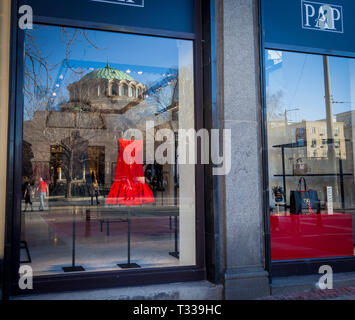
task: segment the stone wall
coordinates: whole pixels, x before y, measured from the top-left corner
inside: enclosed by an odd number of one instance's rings
[[[261,132],[260,65],[259,58],[258,11],[257,0],[223,0],[223,30],[221,30],[223,39],[223,67],[224,81],[223,85],[224,105],[224,129],[231,129],[232,141],[232,170],[225,178],[226,198],[225,227],[225,252],[226,256],[225,285],[225,299],[246,299],[269,295],[268,275],[265,269],[263,206],[262,205],[262,157]]]

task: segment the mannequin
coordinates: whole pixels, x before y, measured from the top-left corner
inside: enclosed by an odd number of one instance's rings
[[[153,193],[149,186],[145,182],[145,180],[142,162],[143,142],[142,140],[129,140],[119,139],[119,149],[118,153],[115,180],[111,188],[106,201],[107,204],[118,205],[118,204],[130,206],[152,203],[155,201]],[[132,149],[131,156],[140,161],[130,161],[130,163],[126,163],[124,159],[124,154],[125,150],[129,145]]]

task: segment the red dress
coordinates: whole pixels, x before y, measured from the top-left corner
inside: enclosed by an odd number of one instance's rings
[[[118,205],[118,204],[131,206],[136,205],[140,205],[154,202],[155,201],[153,193],[149,186],[145,183],[144,172],[142,162],[143,141],[139,140],[129,140],[119,139],[120,149],[118,153],[115,180],[111,188],[106,202],[107,204]],[[124,158],[124,151],[131,143],[135,143],[128,147],[133,151],[130,151],[132,156],[139,161],[136,162],[131,160],[127,164]],[[129,152],[126,152],[126,157],[129,156]]]

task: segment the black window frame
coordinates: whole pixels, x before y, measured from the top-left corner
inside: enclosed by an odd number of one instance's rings
[[[4,279],[3,297],[7,299],[11,296],[28,294],[119,287],[167,283],[206,280],[205,243],[204,233],[205,229],[205,168],[201,163],[195,166],[196,202],[196,265],[159,268],[149,268],[129,270],[83,272],[75,274],[59,274],[48,276],[35,276],[33,280],[34,290],[22,290],[18,289],[21,223],[21,204],[22,194],[21,190],[22,172],[22,142],[23,120],[23,93],[24,31],[18,28],[17,21],[19,0],[12,0],[12,18],[10,51],[11,49],[10,76],[9,123],[7,183]],[[195,129],[198,130],[204,127],[203,81],[202,26],[202,0],[193,0],[195,12],[194,17],[195,33],[186,33],[108,25],[104,21],[100,23],[78,20],[63,19],[39,16],[34,16],[33,23],[57,26],[62,26],[137,35],[155,36],[193,41],[194,58]]]

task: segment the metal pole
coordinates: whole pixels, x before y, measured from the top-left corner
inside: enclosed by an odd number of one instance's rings
[[[327,130],[328,148],[328,158],[329,160],[334,162],[335,157],[334,142],[334,135],[333,133],[334,131],[332,103],[331,90],[330,76],[329,65],[329,60],[328,56],[323,56],[324,76],[325,95],[326,109]]]
[[[323,56],[324,78],[325,95],[326,111],[327,133],[328,156],[329,166],[328,172],[334,173],[334,183],[333,181],[335,192],[338,196],[339,190],[337,183],[337,169],[335,153],[334,140],[334,126],[332,105],[331,84],[330,78],[329,57],[325,55]]]
[[[285,205],[284,203],[285,213],[287,210],[287,198],[286,181],[285,163],[285,153],[284,146],[282,146],[282,165],[283,179],[283,183],[284,199]]]
[[[339,169],[340,181],[340,185],[341,203],[342,209],[345,209],[345,200],[344,183],[343,165],[343,163],[342,159],[339,159]]]
[[[130,254],[130,213],[129,211],[128,218],[128,240],[127,238],[128,242],[127,240],[128,246],[128,265],[130,265],[131,264],[130,259],[131,261]]]
[[[74,272],[85,271],[85,269],[81,266],[76,266],[75,256],[76,252],[76,216],[78,212],[78,208],[72,208],[73,212],[73,225],[72,244],[72,266],[70,267],[62,267],[63,271],[66,272]]]
[[[76,230],[76,209],[77,211],[76,207],[73,211],[73,228],[72,245],[72,266],[74,269],[75,265],[75,246]]]

